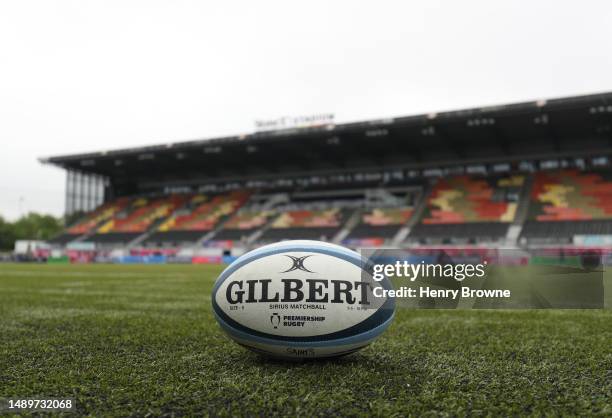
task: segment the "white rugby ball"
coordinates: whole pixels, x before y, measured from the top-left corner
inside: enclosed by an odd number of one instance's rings
[[[239,344],[261,354],[284,358],[320,358],[350,354],[366,346],[381,334],[390,324],[394,315],[394,299],[380,296],[381,291],[374,292],[374,288],[392,289],[389,280],[374,281],[364,268],[364,261],[358,253],[340,246],[317,241],[300,240],[283,242],[262,247],[241,256],[225,269],[215,283],[212,295],[213,310],[216,318],[226,333]]]

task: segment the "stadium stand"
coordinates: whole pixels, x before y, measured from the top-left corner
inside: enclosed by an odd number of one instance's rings
[[[352,229],[346,238],[347,240],[362,239],[376,239],[385,241],[391,239],[398,231],[409,220],[413,213],[413,207],[397,207],[395,208],[376,208],[369,210],[361,216],[361,221],[356,227]]]
[[[413,218],[417,193],[397,196],[385,189],[334,190],[325,188],[318,192],[309,192],[311,197],[294,197],[280,205],[264,208],[261,203],[246,206],[253,192],[242,190],[213,195],[195,194],[173,194],[160,197],[120,198],[101,206],[75,223],[50,243],[62,245],[81,237],[100,244],[125,245],[146,233],[142,245],[148,247],[174,247],[193,244],[206,237],[210,241],[224,241],[256,245],[286,239],[314,239],[333,240],[351,217],[356,220],[342,237],[342,242],[349,245],[361,242],[376,245],[387,243]],[[491,176],[458,175],[438,179],[424,203],[424,210],[410,231],[408,242],[431,243],[454,243],[498,241],[506,236],[509,225],[514,221],[521,194],[526,195],[528,189],[522,190],[529,174],[507,174]],[[520,236],[528,241],[570,242],[575,235],[612,235],[612,171],[584,171],[574,170],[542,171],[533,174],[533,183],[528,204],[528,214]],[[256,241],[250,242],[249,237],[256,237]]]
[[[264,210],[260,211],[256,210],[245,210],[235,214],[225,223],[223,227],[214,237],[215,240],[221,240],[244,241],[258,230],[268,223],[270,219],[278,215],[275,210]]]
[[[249,199],[250,191],[236,191],[230,193],[218,195],[210,198],[202,194],[198,194],[192,197],[186,206],[176,211],[160,225],[158,229],[144,241],[144,245],[174,245],[182,243],[194,243],[218,226],[238,210]]]
[[[259,239],[260,242],[276,241],[286,239],[304,239],[331,240],[340,229],[350,213],[349,208],[342,208],[336,207],[327,209],[313,209],[289,210],[281,213],[278,217]]]
[[[41,160],[67,170],[66,216],[74,216],[75,208],[86,207],[93,201],[109,201],[51,241],[57,249],[76,239],[82,243],[115,243],[101,246],[101,252],[128,252],[140,246],[152,251],[182,247],[180,251],[225,256],[228,249],[236,254],[265,243],[288,239],[321,239],[340,243],[408,246],[473,243],[486,246],[495,243],[526,246],[538,240],[552,244],[576,243],[579,235],[599,236],[601,243],[612,243],[610,115],[612,92],[586,96],[544,100],[464,110],[286,130],[262,131],[236,136],[160,144],[144,147],[46,158]],[[105,187],[95,188],[95,197],[86,192],[92,180],[103,181]]]
[[[111,218],[118,212],[124,209],[130,202],[131,198],[120,198],[113,201],[103,204],[93,211],[87,214],[65,230],[66,232],[50,240],[50,243],[55,244],[65,244],[82,236],[93,232],[105,222]]]
[[[101,226],[97,230],[95,234],[87,239],[97,243],[127,243],[136,238],[144,233],[157,222],[173,213],[176,209],[184,204],[188,196],[183,194],[172,194],[172,195],[156,198],[150,198],[142,197],[134,199],[126,209],[115,213],[113,217],[108,220]]]
[[[527,220],[523,227],[521,237],[531,241],[538,241],[571,242],[575,235],[612,235],[612,172],[607,170],[593,171],[581,171],[577,169],[567,169],[555,171],[545,171],[536,173],[530,199],[530,205]]]
[[[505,237],[509,224],[514,220],[521,188],[525,180],[524,175],[489,176],[491,177],[463,175],[439,179],[433,188],[420,222],[415,225],[410,234],[411,239],[449,242],[454,239],[465,240],[499,240]]]
[[[405,187],[388,187],[366,190],[365,197],[365,208],[359,215],[357,222],[350,226],[348,233],[341,239],[345,245],[356,247],[363,246],[378,246],[391,241],[413,216],[416,203],[423,197],[423,184]]]

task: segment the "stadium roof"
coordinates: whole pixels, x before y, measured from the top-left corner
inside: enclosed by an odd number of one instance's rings
[[[359,169],[378,169],[439,167],[460,164],[504,162],[538,158],[561,158],[612,154],[612,92],[592,95],[528,102],[455,111],[289,130],[260,132],[239,136],[171,143],[159,145],[46,158],[40,160],[66,169],[105,176],[116,184],[144,181],[165,184],[224,180],[262,178],[317,172],[340,172]]]

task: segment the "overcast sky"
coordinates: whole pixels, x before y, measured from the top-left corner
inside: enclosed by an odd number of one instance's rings
[[[12,220],[27,210],[62,215],[64,208],[64,173],[56,168],[39,164],[37,157],[251,132],[257,119],[331,112],[341,122],[607,91],[612,91],[612,2],[608,1],[380,1],[179,1],[2,0],[0,8],[0,215]]]

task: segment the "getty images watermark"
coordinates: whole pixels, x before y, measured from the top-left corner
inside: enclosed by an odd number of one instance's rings
[[[604,290],[612,288],[610,273],[606,274],[607,266],[612,264],[612,251],[600,250],[507,249],[462,247],[442,248],[418,249],[360,249],[365,264],[362,279],[372,283],[374,298],[395,298],[397,307],[403,308],[482,309],[541,309],[545,308],[586,309],[610,308],[611,304]],[[389,279],[393,287],[379,285],[385,279]]]

